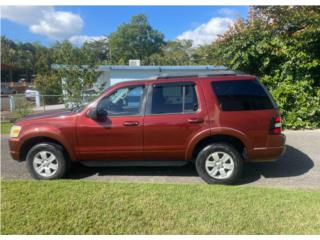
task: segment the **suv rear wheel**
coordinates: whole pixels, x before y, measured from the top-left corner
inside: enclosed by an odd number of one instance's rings
[[[241,156],[239,152],[232,146],[228,144],[224,143],[217,143],[208,146],[201,150],[197,157],[196,162],[196,168],[198,173],[203,180],[208,183],[211,184],[215,183],[230,184],[234,183],[239,177],[241,174],[243,165],[243,161]]]
[[[37,179],[48,180],[62,178],[65,174],[67,170],[67,165],[68,165],[67,161],[64,156],[62,146],[52,143],[42,143],[36,145],[30,149],[27,155],[27,166],[29,171],[33,178]]]

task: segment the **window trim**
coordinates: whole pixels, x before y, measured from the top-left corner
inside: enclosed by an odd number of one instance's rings
[[[109,97],[114,93],[120,89],[127,88],[143,87],[143,92],[141,96],[142,98],[140,109],[140,110],[138,114],[130,115],[108,115],[107,117],[109,118],[120,117],[143,116],[145,111],[146,103],[147,88],[146,84],[138,84],[136,85],[130,85],[124,86],[114,89],[111,93],[106,95],[100,99],[96,105],[96,108],[98,108],[99,103],[104,99]]]
[[[159,83],[151,84],[149,85],[146,99],[145,111],[145,115],[148,116],[152,116],[171,115],[185,115],[198,113],[201,111],[201,107],[199,99],[198,86],[195,82],[191,81],[187,81],[189,82],[171,82]],[[171,113],[153,113],[151,112],[152,108],[152,102],[153,92],[153,88],[157,86],[164,86],[162,85],[185,86],[189,86],[189,85],[193,86],[195,91],[198,107],[199,108],[195,111],[189,112],[184,112],[184,101],[185,95],[184,97],[185,89],[184,87],[183,89],[183,112]]]

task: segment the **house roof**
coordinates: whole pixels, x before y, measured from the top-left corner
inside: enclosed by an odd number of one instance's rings
[[[199,71],[212,70],[227,70],[227,68],[223,66],[174,66],[136,66],[118,65],[101,65],[103,66],[99,66],[99,70],[103,71],[118,70],[133,70],[152,71],[160,71],[158,72],[165,71],[172,71],[195,70]]]
[[[216,71],[220,70],[221,71],[228,70],[228,68],[224,66],[213,66],[209,65],[199,66],[138,66],[118,65],[101,65],[98,67],[98,71],[107,71],[116,70],[120,71],[127,70],[148,71],[160,71],[158,72],[167,71]],[[67,65],[65,65],[53,64],[51,68],[56,69],[67,67]]]

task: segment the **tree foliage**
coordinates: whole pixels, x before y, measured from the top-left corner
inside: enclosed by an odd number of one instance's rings
[[[82,51],[88,56],[88,62],[92,64],[96,63],[103,64],[109,64],[110,60],[110,50],[109,43],[107,38],[104,39],[87,42],[84,43],[82,47]]]
[[[150,65],[189,65],[192,63],[191,56],[193,51],[192,46],[192,41],[190,40],[177,40],[175,41],[170,41],[165,44],[161,48],[158,52],[151,55],[147,60]]]
[[[138,14],[140,15],[133,16],[130,23],[125,23],[119,26],[118,29],[109,36],[109,43],[111,50],[110,56],[112,64],[127,64],[130,59],[139,59],[144,63],[149,55],[150,56],[155,53],[159,52],[161,48],[164,43],[164,35],[160,32],[152,28],[148,21],[146,16],[142,14]]]
[[[206,57],[208,62],[214,64],[222,64],[228,66],[233,69],[239,70],[259,76],[262,82],[266,84],[275,98],[283,115],[285,126],[289,128],[313,128],[320,127],[320,15],[320,8],[300,6],[293,7],[285,6],[281,7],[267,6],[261,7],[253,7],[249,18],[247,21],[239,19],[235,25],[208,48],[209,55]]]
[[[80,104],[83,89],[90,88],[98,75],[97,68],[98,64],[128,64],[129,59],[140,59],[144,65],[225,65],[232,69],[243,71],[258,76],[263,83],[267,86],[275,98],[283,117],[285,126],[289,128],[320,128],[320,6],[259,6],[251,8],[248,20],[238,19],[229,30],[210,45],[193,48],[190,40],[181,40],[165,41],[163,34],[152,27],[145,15],[141,14],[132,17],[131,22],[120,25],[115,32],[111,33],[106,39],[85,43],[80,47],[76,47],[67,41],[47,47],[37,43],[24,43],[11,41],[2,35],[1,40],[1,62],[23,68],[32,69],[37,75],[35,83],[43,94],[59,93],[63,89],[75,103]],[[65,68],[51,69],[52,63],[65,65]],[[64,78],[64,85],[60,84],[55,80]]]
[[[73,47],[71,43],[67,41],[62,42],[64,43],[57,43],[52,49],[53,58],[55,62],[59,65],[54,72],[62,82],[62,87],[64,94],[68,99],[68,102],[72,105],[78,106],[82,104],[83,100],[83,90],[85,90],[92,87],[93,84],[99,74],[97,65],[95,61],[92,61],[92,55],[84,48],[77,48]]]
[[[35,60],[34,55],[34,49],[32,44],[28,43],[17,43],[9,39],[4,36],[1,36],[1,62],[16,66],[16,67],[20,68],[33,69]]]
[[[40,93],[42,95],[51,95],[49,96],[43,96],[41,100],[46,104],[56,104],[60,102],[61,102],[62,88],[61,80],[58,75],[51,72],[52,73],[48,73],[38,74],[37,75],[33,82],[35,87]]]

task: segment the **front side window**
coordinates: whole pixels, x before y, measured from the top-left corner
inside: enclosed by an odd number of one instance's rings
[[[192,112],[197,111],[198,107],[198,103],[194,84],[184,84],[186,85],[178,84],[160,84],[153,86],[151,110],[151,114],[177,113],[181,113]]]
[[[121,88],[117,90],[110,95],[102,99],[99,103],[97,107],[97,111],[106,111],[109,116],[118,116],[133,115],[137,115],[141,113],[142,102],[144,89],[144,86],[131,86],[129,87]]]

